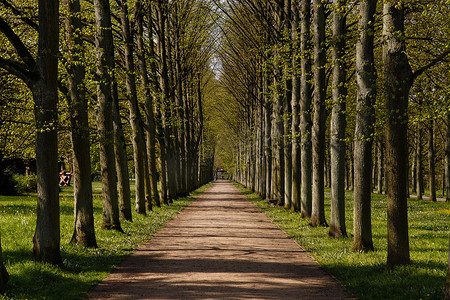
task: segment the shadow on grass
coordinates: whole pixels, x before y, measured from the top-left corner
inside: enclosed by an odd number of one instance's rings
[[[423,299],[443,299],[443,287],[446,279],[438,274],[431,274],[425,270],[434,267],[430,265],[424,266],[424,269],[420,268],[422,264],[416,265],[412,265],[404,267],[399,267],[390,271],[386,270],[385,265],[381,264],[370,266],[359,266],[337,265],[326,268],[337,277],[345,280],[347,286],[351,291],[362,299],[417,299],[418,294]]]
[[[19,274],[10,276],[8,284],[6,296],[12,299],[80,299],[80,289],[87,290],[92,283],[79,280],[75,278],[69,278],[61,273],[56,273],[51,266],[42,266],[35,264],[33,265],[25,266]],[[14,291],[14,293],[10,295],[10,291]]]
[[[411,255],[412,261],[410,265],[398,267],[391,271],[386,270],[386,209],[386,195],[374,195],[372,203],[373,215],[373,236],[377,251],[364,254],[352,253],[351,248],[351,239],[333,240],[325,240],[326,232],[323,228],[310,228],[304,225],[304,221],[281,208],[267,207],[264,211],[270,217],[294,239],[320,261],[324,263],[326,269],[340,280],[358,297],[362,299],[444,299],[443,287],[445,283],[445,273],[447,269],[448,227],[446,219],[432,210],[441,209],[443,204],[417,203],[409,205],[410,231],[410,237],[415,237],[411,241]],[[250,191],[239,187],[243,194],[259,206],[265,206],[265,202]],[[346,210],[350,212],[353,208],[351,201],[347,201]],[[352,214],[347,214],[347,224],[351,224]],[[437,261],[436,257],[440,257],[443,252],[445,258]],[[424,218],[423,214],[433,216],[430,218]],[[351,226],[348,232],[351,236]]]
[[[148,213],[146,217],[134,214],[132,223],[123,222],[125,234],[96,229],[97,242],[101,248],[85,248],[75,245],[68,245],[65,239],[61,239],[61,252],[63,263],[58,266],[33,261],[31,238],[33,229],[23,223],[20,215],[35,218],[36,199],[19,199],[27,202],[3,203],[0,208],[4,216],[11,225],[9,229],[11,233],[18,228],[21,236],[8,238],[19,241],[3,249],[3,256],[10,278],[7,287],[7,293],[2,299],[79,299],[84,295],[97,283],[109,274],[112,269],[119,264],[134,251],[138,245],[149,238],[170,219],[196,198],[204,189],[176,201],[168,206],[164,205],[160,208],[155,207],[154,211]],[[60,212],[63,223],[73,219],[73,200],[68,197],[61,197]],[[101,202],[94,199],[94,215],[96,220],[101,220],[102,212]],[[70,233],[62,232],[62,235],[70,235],[73,228],[69,226]],[[22,243],[24,234],[26,234],[27,243]],[[8,215],[13,217],[8,219]]]
[[[113,267],[123,261],[127,256],[126,254],[120,255],[114,255],[108,250],[99,248],[95,249],[87,249],[77,246],[69,246],[77,249],[78,253],[70,253],[63,251],[61,253],[63,261],[62,265],[58,266],[38,262],[34,261],[33,256],[29,249],[23,249],[15,251],[4,251],[3,256],[7,269],[15,268],[11,270],[7,288],[6,299],[61,299],[63,294],[65,299],[79,299],[80,293],[88,291],[90,287],[100,280],[102,276],[97,276],[92,279],[87,281],[83,278],[85,274],[108,274],[113,268]]]

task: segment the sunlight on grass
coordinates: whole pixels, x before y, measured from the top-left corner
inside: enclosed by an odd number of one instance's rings
[[[114,231],[100,230],[102,219],[101,187],[100,183],[94,183],[94,213],[97,243],[99,248],[89,249],[69,244],[73,230],[73,187],[64,187],[60,193],[61,221],[61,249],[63,261],[63,266],[56,266],[35,262],[32,255],[32,240],[36,223],[36,195],[9,197],[0,196],[0,223],[3,257],[7,269],[10,275],[6,295],[0,299],[61,299],[61,295],[66,299],[80,299],[90,288],[109,274],[113,267],[117,265],[139,245],[150,238],[160,228],[194,200],[194,197],[202,193],[208,186],[203,186],[188,197],[179,199],[169,206],[155,207],[146,216],[138,215],[133,212],[133,222],[120,220],[125,234]]]
[[[353,205],[352,192],[346,192],[346,225],[349,238],[328,239],[328,228],[322,227],[317,228],[309,226],[309,220],[300,218],[299,214],[272,205],[268,206],[267,202],[262,200],[258,195],[240,187],[244,194],[258,206],[284,230],[304,248],[322,265],[341,281],[355,296],[361,299],[444,299],[443,288],[447,271],[448,237],[450,226],[448,214],[450,203],[409,199],[408,206],[411,265],[399,267],[392,271],[387,271],[385,267],[387,255],[387,225],[386,214],[387,207],[385,195],[372,194],[372,226],[375,251],[366,253],[352,253],[352,239]],[[330,198],[328,189],[326,196],[325,210],[327,220],[329,220]]]

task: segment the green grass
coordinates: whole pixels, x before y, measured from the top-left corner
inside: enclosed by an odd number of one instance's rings
[[[34,233],[36,221],[36,195],[8,197],[0,195],[0,224],[3,258],[10,277],[7,287],[7,293],[0,299],[61,299],[62,294],[64,299],[79,299],[85,295],[88,290],[109,274],[113,267],[119,264],[126,257],[132,253],[135,248],[149,238],[168,221],[184,208],[191,203],[194,198],[205,190],[205,186],[194,192],[188,197],[176,200],[173,204],[161,208],[155,207],[146,216],[138,215],[133,212],[133,222],[120,220],[125,234],[114,231],[101,230],[102,212],[100,183],[94,183],[94,214],[98,249],[88,249],[69,243],[73,230],[73,189],[69,187],[63,189],[60,195],[61,219],[61,249],[63,261],[63,266],[57,266],[35,262],[32,255],[32,238]]]
[[[447,270],[448,240],[450,228],[450,207],[449,203],[409,199],[408,206],[411,265],[398,267],[390,271],[386,270],[387,245],[386,196],[373,194],[372,201],[372,226],[375,251],[366,253],[352,253],[352,235],[353,205],[352,192],[346,192],[346,224],[349,237],[336,239],[326,237],[329,229],[324,227],[315,228],[308,225],[309,220],[300,218],[298,214],[273,205],[269,206],[257,195],[248,190],[241,188],[244,194],[263,210],[281,228],[285,231],[304,248],[323,266],[346,286],[350,292],[360,299],[443,299],[444,295],[443,290]],[[326,195],[325,209],[327,221],[329,221],[330,203],[329,189]]]

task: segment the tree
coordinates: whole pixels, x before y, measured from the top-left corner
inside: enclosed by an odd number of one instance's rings
[[[312,201],[311,226],[321,226],[326,225],[324,206],[324,172],[325,152],[326,110],[325,106],[326,94],[326,75],[325,71],[326,59],[325,34],[326,21],[325,12],[325,3],[319,0],[314,0],[313,3],[314,18],[313,22],[314,42],[314,111],[312,133],[313,184]]]
[[[131,196],[128,166],[128,160],[126,148],[124,132],[121,120],[120,111],[118,89],[118,85],[114,73],[111,74],[112,86],[112,119],[113,125],[114,145],[115,163],[116,167],[118,191],[119,203],[120,217],[128,221],[132,221],[131,202]]]
[[[416,157],[416,162],[417,190],[417,199],[422,199],[422,198],[424,191],[423,172],[422,153],[423,145],[422,147],[423,134],[422,125],[418,123],[417,128],[417,137],[415,153]]]
[[[46,1],[40,0],[38,4],[39,26],[29,20],[26,21],[39,31],[37,57],[36,61],[25,44],[4,19],[0,17],[0,30],[6,37],[14,48],[22,63],[11,59],[0,58],[0,67],[24,81],[31,91],[35,105],[36,139],[35,144],[38,185],[37,200],[37,217],[36,228],[33,240],[33,253],[36,260],[56,264],[61,264],[60,241],[59,203],[58,168],[57,157],[57,119],[58,83],[57,79],[58,73],[59,17],[58,0]]]
[[[329,235],[335,237],[346,236],[345,215],[345,160],[346,146],[345,142],[346,126],[345,114],[347,93],[346,82],[346,66],[344,57],[346,42],[346,20],[345,11],[348,1],[334,0],[333,23],[333,60],[334,64],[333,71],[333,89],[332,93],[333,99],[333,103],[330,133],[331,139],[330,143],[331,163],[331,203],[330,226]]]
[[[136,84],[134,56],[134,39],[129,20],[128,6],[125,0],[116,0],[121,10],[120,15],[122,29],[122,33],[124,45],[126,91],[129,104],[130,120],[132,131],[132,140],[135,171],[136,195],[135,209],[137,213],[142,214],[146,213],[145,173],[146,149],[144,138],[143,122],[139,108]]]
[[[90,146],[89,137],[88,106],[84,82],[85,78],[84,55],[83,37],[79,34],[83,31],[82,21],[80,15],[80,2],[77,0],[63,0],[64,7],[68,11],[65,20],[66,37],[68,45],[68,85],[69,93],[67,97],[70,109],[71,131],[73,154],[74,186],[74,230],[71,242],[75,243],[88,247],[97,247],[94,228],[93,206],[91,176]]]
[[[373,39],[376,5],[377,0],[369,0],[360,2],[360,8],[359,31],[360,35],[356,49],[356,72],[357,94],[356,123],[354,149],[354,229],[353,251],[362,251],[373,250],[371,223],[371,204],[372,182],[372,150],[374,127],[374,105],[376,94],[376,72],[374,64]]]
[[[388,246],[387,268],[392,268],[399,265],[410,264],[409,251],[408,222],[407,211],[407,197],[406,193],[408,185],[408,146],[407,137],[408,115],[407,111],[410,90],[416,78],[443,60],[450,52],[449,46],[439,47],[438,55],[433,55],[425,65],[418,68],[413,72],[406,53],[405,34],[405,16],[406,10],[405,3],[401,1],[386,1],[383,7],[383,54],[384,76],[384,90],[386,110],[386,177],[388,184],[387,192]]]
[[[302,1],[301,6],[301,31],[300,46],[301,52],[300,105],[300,120],[301,142],[301,215],[303,218],[307,218],[311,217],[312,207],[312,149],[311,136],[312,127],[311,112],[312,92],[311,79],[312,75],[311,68],[311,52],[310,29],[311,14],[310,5],[310,1]]]
[[[138,57],[139,72],[141,79],[141,85],[144,92],[145,104],[146,137],[147,147],[147,153],[148,165],[151,189],[151,198],[157,206],[161,206],[157,185],[156,150],[156,133],[154,111],[154,103],[153,99],[156,97],[152,94],[152,85],[155,92],[158,88],[157,79],[156,80],[157,69],[155,61],[155,55],[153,39],[153,25],[151,19],[148,24],[148,33],[150,37],[149,56],[151,60],[150,66],[151,81],[147,73],[147,66],[144,45],[144,35],[143,20],[144,16],[141,1],[136,1],[136,17]],[[148,13],[151,18],[151,5],[147,5]]]
[[[39,9],[39,38],[38,57],[36,64],[39,78],[32,83],[32,88],[35,105],[36,135],[36,156],[38,187],[38,200],[36,230],[33,239],[33,252],[36,260],[57,264],[61,263],[60,244],[59,197],[57,153],[57,131],[56,126],[58,117],[57,110],[58,95],[57,78],[58,71],[57,62],[59,39],[59,4],[57,0],[49,1],[38,1]]]
[[[95,12],[96,36],[95,36],[97,56],[97,69],[98,83],[97,87],[98,101],[98,110],[97,115],[98,131],[100,143],[100,161],[102,172],[103,213],[103,219],[102,228],[107,229],[113,229],[118,231],[122,231],[119,218],[118,199],[116,177],[113,128],[112,115],[113,108],[112,89],[112,75],[114,68],[113,45],[110,8],[109,0],[94,0]]]
[[[290,41],[292,34],[292,28],[291,21],[292,17],[291,0],[284,0],[283,25],[283,36],[282,40],[283,44],[283,49],[281,53],[281,56],[283,64],[283,80],[284,84],[283,101],[283,111],[284,134],[283,138],[284,164],[284,207],[287,209],[294,209],[292,198],[292,150],[292,109],[291,105],[292,99],[292,42]]]
[[[397,265],[410,263],[409,248],[406,188],[407,182],[408,160],[407,125],[408,118],[407,113],[408,100],[412,71],[405,50],[405,43],[403,38],[405,9],[399,1],[386,1],[383,7],[383,35],[384,41],[383,52],[385,100],[387,113],[386,133],[386,169],[388,186],[387,187],[388,219],[388,248],[387,267],[392,268]]]
[[[431,201],[436,202],[436,164],[435,159],[436,155],[435,151],[434,134],[434,120],[430,119],[428,123],[428,130],[429,128],[428,137],[428,150],[429,172],[429,179],[430,199]]]
[[[450,202],[450,113],[447,113],[446,118],[446,129],[445,150],[445,179],[446,193],[445,191],[446,202]]]
[[[158,100],[158,112],[160,121],[159,128],[159,141],[160,149],[161,171],[161,184],[162,196],[164,204],[167,204],[171,201],[169,189],[168,164],[168,153],[170,133],[169,130],[169,107],[168,109],[170,95],[167,59],[166,36],[166,25],[168,13],[167,12],[167,7],[168,3],[164,3],[160,0],[158,0],[155,5],[158,23],[157,25],[158,31],[158,36],[159,64],[159,70],[161,75],[160,82],[160,96]]]
[[[292,95],[291,99],[292,121],[291,136],[292,134],[292,198],[293,208],[296,212],[301,210],[301,148],[300,125],[300,72],[299,68],[300,64],[299,42],[300,33],[299,35],[300,23],[300,11],[297,5],[296,1],[292,1],[292,46],[293,50],[292,59]]]

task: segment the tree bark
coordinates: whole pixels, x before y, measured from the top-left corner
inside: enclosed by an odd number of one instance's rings
[[[175,3],[175,14],[174,18],[175,34],[175,60],[176,92],[176,107],[177,129],[178,158],[178,162],[180,166],[178,169],[179,177],[179,188],[180,196],[185,196],[189,194],[187,183],[187,155],[184,140],[185,142],[185,135],[186,131],[185,122],[185,113],[183,97],[183,84],[182,86],[183,78],[181,61],[182,59],[182,55],[180,45],[182,37],[181,22],[178,15],[183,8],[179,7],[179,3]]]
[[[384,143],[383,143],[380,138],[378,149],[378,176],[377,185],[378,183],[377,192],[378,194],[382,194],[383,193],[384,173],[384,163],[385,165],[384,158]]]
[[[258,180],[259,180],[259,192],[262,199],[265,199],[266,187],[266,182],[265,180],[267,171],[265,167],[266,166],[265,161],[266,160],[265,155],[265,118],[264,114],[265,114],[264,102],[265,100],[263,92],[263,72],[264,71],[260,70],[259,79],[259,84],[258,82],[259,88],[259,152],[260,162],[259,160],[260,168],[260,172]]]
[[[300,126],[300,91],[301,85],[299,71],[300,62],[298,57],[299,39],[300,12],[295,1],[292,1],[292,39],[293,47],[292,70],[292,95],[291,99],[292,121],[291,136],[292,134],[292,198],[293,210],[297,211],[301,211],[301,149]]]
[[[300,44],[301,54],[300,103],[300,120],[301,142],[301,218],[310,218],[312,210],[312,152],[311,133],[312,129],[311,110],[312,95],[311,78],[311,51],[310,28],[311,16],[310,5],[310,1],[302,1],[301,8],[301,35]]]
[[[346,16],[345,18],[346,1],[340,0],[334,0],[333,25],[333,60],[334,64],[333,71],[333,90],[332,95],[333,99],[333,103],[330,134],[331,138],[330,142],[331,166],[331,208],[329,236],[336,237],[347,236],[345,221],[345,160],[346,154],[345,133],[346,123],[345,116],[347,92],[346,84],[347,68],[344,60],[346,41]]]
[[[35,103],[36,141],[37,191],[37,215],[36,228],[33,240],[33,252],[35,260],[56,264],[62,263],[60,249],[60,221],[58,169],[57,129],[58,113],[57,107],[58,99],[58,89],[57,85],[58,69],[59,23],[59,0],[39,0],[39,40],[36,67],[40,77],[33,83],[32,92]]]
[[[374,104],[376,96],[376,72],[374,64],[373,39],[376,5],[376,0],[374,1],[364,1],[360,3],[360,11],[359,28],[360,36],[356,46],[356,72],[357,94],[356,120],[354,150],[354,219],[353,224],[354,230],[353,251],[364,251],[373,250],[371,219],[372,170],[372,150],[374,127]]]
[[[137,94],[135,73],[134,54],[134,41],[132,32],[129,24],[128,7],[125,1],[121,0],[117,0],[121,11],[120,16],[121,20],[123,41],[125,45],[124,49],[125,63],[125,75],[126,91],[129,104],[130,122],[132,133],[131,142],[132,140],[135,172],[135,193],[136,198],[135,205],[135,211],[139,214],[146,214],[145,170],[145,160],[146,146],[144,140],[144,133],[142,123],[143,123],[138,103]]]
[[[284,145],[283,136],[284,132],[283,119],[283,101],[281,85],[282,79],[280,67],[280,58],[279,49],[276,47],[274,56],[275,66],[274,65],[273,88],[272,95],[273,99],[272,120],[272,149],[273,153],[272,166],[272,191],[274,199],[276,199],[279,205],[284,206]]]
[[[121,121],[119,102],[118,89],[116,80],[114,78],[114,74],[112,74],[112,92],[113,104],[112,113],[113,125],[114,145],[115,161],[117,173],[117,179],[119,203],[120,217],[128,221],[132,221],[131,200],[131,195],[129,175],[127,154],[123,129]]]
[[[268,98],[268,85],[269,85],[268,81],[267,76],[265,76],[266,80],[264,82],[263,90],[265,102],[264,110],[265,130],[265,146],[264,144],[265,152],[265,163],[266,175],[265,179],[266,183],[266,199],[271,199],[272,191],[272,153],[273,155],[272,146],[272,137],[271,133],[272,129],[271,117],[272,109],[272,102]]]
[[[98,130],[100,145],[100,161],[102,176],[103,214],[103,219],[102,228],[107,229],[113,229],[122,232],[119,217],[117,188],[116,177],[114,145],[113,126],[111,113],[113,110],[112,104],[111,85],[112,79],[110,74],[114,68],[113,44],[109,0],[94,0],[95,12],[96,37],[97,65],[97,74],[99,81],[97,88],[98,100],[98,111],[97,116]]]
[[[285,209],[289,209],[293,208],[292,199],[292,138],[291,134],[292,126],[292,111],[291,107],[292,95],[292,62],[290,58],[292,56],[291,31],[291,19],[292,15],[291,8],[291,0],[284,0],[283,29],[283,37],[285,41],[282,53],[284,90],[283,93],[283,118],[284,130],[283,139],[284,161],[284,205]]]
[[[154,96],[152,95],[151,88],[156,92],[159,88],[156,77],[157,71],[157,67],[155,61],[155,54],[154,45],[153,41],[149,46],[150,58],[152,58],[150,66],[151,81],[147,74],[147,66],[145,56],[143,37],[143,17],[140,5],[141,5],[141,1],[136,1],[136,10],[139,12],[136,18],[137,26],[137,32],[138,62],[142,88],[144,92],[145,104],[145,120],[147,128],[146,134],[148,167],[151,193],[151,199],[147,199],[159,207],[161,206],[157,185],[157,176],[158,172],[156,167],[157,163],[156,158],[156,129],[154,113],[154,105],[153,100]],[[148,28],[150,37],[153,38],[153,27],[150,23]],[[152,9],[150,5],[148,9]]]
[[[421,125],[418,125],[417,139],[416,150],[416,166],[417,170],[416,174],[417,178],[417,199],[421,201],[424,191],[423,169],[422,146],[422,130]]]
[[[326,77],[325,70],[326,60],[325,37],[325,3],[320,0],[314,0],[313,3],[314,18],[313,22],[314,42],[314,109],[312,133],[313,186],[312,196],[311,226],[321,226],[326,225],[324,206],[324,176],[325,148],[325,131],[326,113],[325,109],[326,91]]]
[[[168,4],[161,0],[156,1],[156,13],[158,21],[158,41],[159,57],[160,85],[161,89],[160,98],[159,109],[161,124],[160,131],[160,149],[162,194],[163,200],[166,205],[171,201],[171,180],[168,175],[170,166],[170,136],[169,125],[170,121],[169,101],[170,97],[169,82],[169,74],[167,59],[168,59],[167,50],[166,35],[167,9]]]
[[[387,118],[386,129],[387,182],[389,182],[387,189],[387,212],[388,246],[387,265],[389,269],[399,265],[409,264],[410,260],[409,251],[407,204],[406,190],[408,174],[408,149],[407,132],[408,118],[407,111],[412,71],[407,58],[404,36],[404,7],[399,1],[389,1],[384,3],[383,12],[383,36],[384,40],[383,51],[384,77],[385,98]]]
[[[63,0],[65,6],[68,14],[65,20],[66,36],[69,49],[69,74],[68,78],[69,92],[67,96],[69,103],[71,127],[71,138],[73,150],[74,195],[74,229],[71,242],[87,247],[97,247],[94,228],[93,205],[91,175],[90,147],[89,136],[88,105],[84,84],[85,74],[85,69],[83,65],[84,59],[84,46],[81,34],[83,26],[79,15],[81,10],[79,0]]]
[[[445,191],[446,202],[450,202],[450,113],[447,113],[446,135],[445,146],[445,187],[446,193]]]
[[[435,176],[436,178],[435,163],[435,158],[434,137],[434,120],[429,120],[429,127],[428,125],[429,130],[428,135],[429,133],[428,140],[428,149],[429,171],[429,179],[430,199],[431,201],[436,202],[436,183]]]

